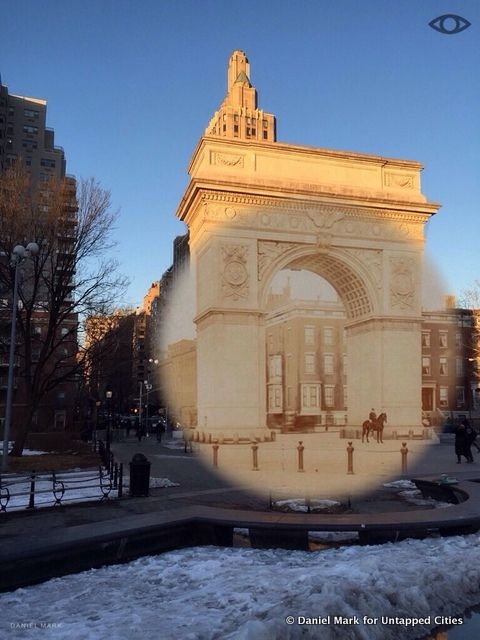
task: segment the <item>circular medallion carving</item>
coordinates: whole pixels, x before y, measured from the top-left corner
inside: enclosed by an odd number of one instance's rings
[[[248,277],[248,273],[246,268],[241,262],[237,261],[231,261],[225,268],[224,273],[224,277],[227,282],[232,285],[238,286],[246,282]]]
[[[237,213],[236,209],[233,207],[226,207],[225,210],[225,215],[228,219],[232,219],[236,217]]]

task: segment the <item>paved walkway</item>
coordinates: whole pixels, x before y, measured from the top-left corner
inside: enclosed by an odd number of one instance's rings
[[[173,443],[158,443],[155,438],[148,438],[139,443],[134,437],[124,442],[114,443],[112,447],[116,460],[124,463],[125,471],[128,475],[128,464],[135,453],[142,452],[151,462],[151,477],[166,478],[180,485],[175,487],[151,489],[149,498],[132,498],[128,497],[101,503],[93,502],[56,508],[44,508],[33,511],[17,511],[0,515],[0,544],[14,537],[19,545],[24,543],[29,536],[60,528],[149,513],[153,511],[165,511],[189,505],[206,505],[226,508],[264,510],[268,509],[268,497],[253,494],[241,488],[232,486],[227,479],[215,473],[194,453],[184,453],[183,448],[171,448]],[[408,470],[407,477],[446,473],[462,479],[480,473],[480,455],[474,464],[456,464],[452,443],[445,443],[430,448],[428,455],[419,466]],[[365,513],[408,510],[418,508],[398,501],[389,493],[384,490],[380,480],[378,490],[372,495],[352,500],[353,511]]]

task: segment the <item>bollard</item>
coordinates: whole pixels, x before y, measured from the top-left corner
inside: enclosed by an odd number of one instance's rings
[[[30,489],[29,502],[27,509],[32,509],[36,506],[34,505],[35,485],[35,475],[33,472],[31,475]]]
[[[407,459],[408,449],[406,445],[406,442],[402,442],[402,447],[400,451],[401,453],[401,462],[402,474],[405,474],[407,471]]]
[[[347,452],[347,474],[353,474],[353,454],[354,448],[352,445],[352,441],[348,441]]]
[[[218,451],[219,447],[218,442],[215,438],[212,448],[213,450],[213,465],[214,467],[218,467]]]
[[[304,449],[303,442],[299,440],[299,445],[297,446],[298,456],[298,472],[304,472],[304,460],[303,455]]]
[[[253,463],[253,467],[252,470],[259,470],[258,467],[258,445],[256,441],[254,441],[251,446],[252,452]]]
[[[306,496],[305,499],[305,504],[307,509],[307,513],[310,514],[311,512],[311,500],[310,496]]]

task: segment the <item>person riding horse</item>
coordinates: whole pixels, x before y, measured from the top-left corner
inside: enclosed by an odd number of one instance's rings
[[[364,441],[365,435],[369,443],[369,433],[376,431],[377,437],[377,442],[383,443],[383,431],[384,425],[387,421],[387,417],[386,413],[382,413],[377,417],[374,409],[372,408],[369,415],[369,419],[364,422],[362,426],[362,442]]]

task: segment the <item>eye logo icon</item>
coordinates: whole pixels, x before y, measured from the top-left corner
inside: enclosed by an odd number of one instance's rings
[[[429,23],[429,26],[441,33],[450,35],[459,33],[471,26],[470,22],[462,17],[454,14],[446,14],[436,18]]]

